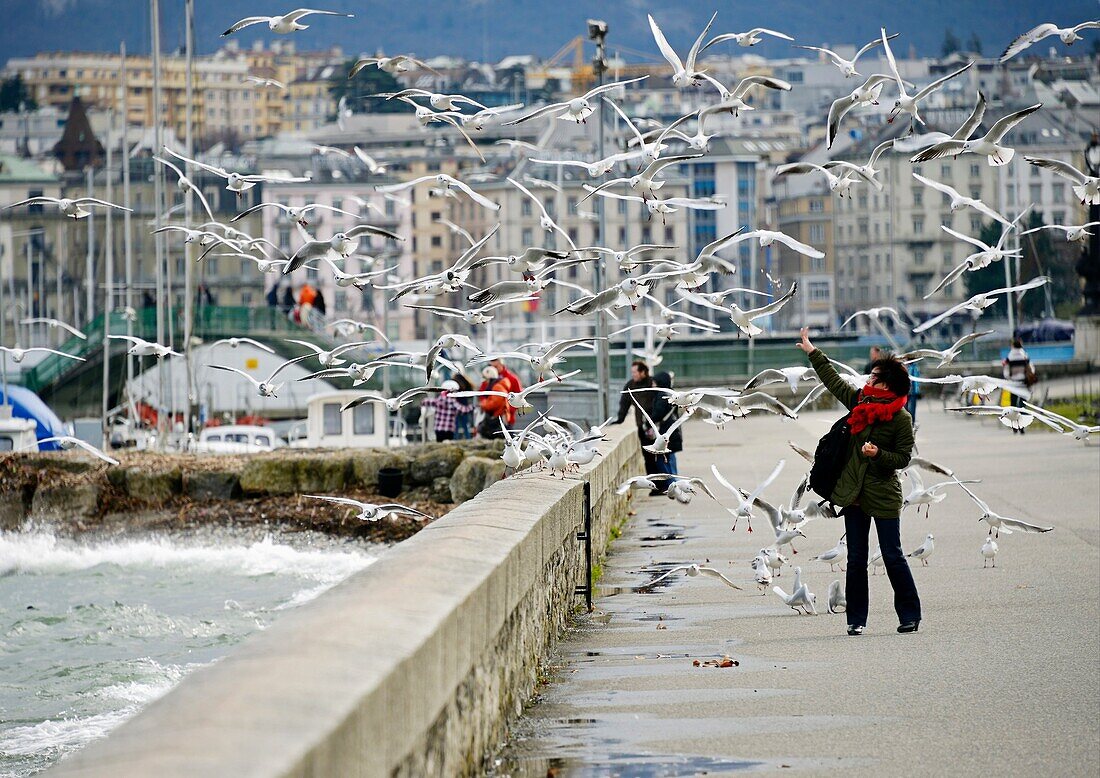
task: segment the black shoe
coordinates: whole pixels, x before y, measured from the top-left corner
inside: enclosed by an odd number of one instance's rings
[[[902,634],[909,633],[914,633],[918,631],[920,621],[911,622],[902,624],[897,628],[897,632]]]
[[[858,636],[863,634],[864,630],[864,626],[854,625],[848,625],[847,632],[848,636]]]

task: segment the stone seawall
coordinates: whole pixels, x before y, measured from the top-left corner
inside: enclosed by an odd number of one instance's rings
[[[375,776],[475,775],[504,736],[506,725],[535,691],[539,663],[563,630],[579,601],[574,590],[585,578],[584,544],[575,537],[584,524],[584,479],[591,483],[593,557],[603,556],[614,526],[626,517],[627,500],[614,492],[621,479],[643,471],[634,425],[614,426],[600,458],[565,480],[543,475],[521,475],[495,484],[387,552],[370,567],[284,618],[217,664],[199,671],[107,738],[60,764],[53,773],[64,776]]]

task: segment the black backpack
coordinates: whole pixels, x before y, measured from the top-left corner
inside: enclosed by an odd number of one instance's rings
[[[851,439],[851,431],[846,415],[837,421],[820,440],[815,451],[815,456],[809,476],[809,487],[826,501],[831,498],[846,462],[849,444]]]

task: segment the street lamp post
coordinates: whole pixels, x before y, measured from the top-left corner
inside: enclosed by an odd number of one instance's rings
[[[595,329],[597,396],[599,412],[597,416],[601,420],[610,416],[610,369],[607,319],[604,311],[600,310],[596,312],[596,324]],[[597,51],[592,63],[598,86],[602,86],[607,68],[605,43],[609,25],[603,20],[589,19],[587,23],[589,39],[595,42]],[[599,196],[595,202],[598,218],[600,244],[607,245],[607,223],[604,198]],[[598,159],[604,159],[605,125],[605,105],[603,99],[599,103],[598,130]],[[594,277],[595,290],[604,289],[603,257],[595,262]]]

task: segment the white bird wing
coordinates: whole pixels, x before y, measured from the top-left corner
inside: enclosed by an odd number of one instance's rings
[[[261,382],[246,372],[234,367],[212,364],[206,366],[211,368],[235,373],[244,377],[249,380],[252,384],[258,388]]]
[[[979,89],[976,103],[971,113],[958,129],[951,137],[957,140],[968,140],[980,126],[983,120],[987,105],[986,97],[983,92]]]
[[[119,461],[109,456],[101,450],[82,440],[75,438],[70,438],[71,442],[85,451],[112,465],[120,465]],[[38,441],[40,443],[45,441]]]
[[[918,91],[912,98],[914,101],[918,101],[929,95],[938,89],[948,81],[960,75],[970,69],[974,64],[972,60],[964,66],[953,72],[940,78]]]
[[[662,575],[638,588],[643,589],[651,588],[651,587],[677,573],[687,571],[692,566],[688,565],[681,565],[683,566],[678,566],[671,569]]]
[[[639,145],[645,147],[645,140],[642,134],[632,120],[626,114],[619,105],[608,97],[602,97],[603,101],[612,107],[616,113],[618,113],[626,125],[633,133]],[[660,146],[659,142],[655,145]]]
[[[225,37],[249,26],[262,23],[266,23],[273,17],[261,16],[254,16],[241,19],[236,22],[220,35],[220,37]]]
[[[782,471],[785,465],[785,460],[781,459],[773,470],[766,479],[759,484],[749,495],[749,500],[752,501],[758,498],[763,492],[778,476]]]
[[[1010,43],[1002,54],[1000,60],[1003,63],[1040,40],[1050,35],[1057,33],[1058,29],[1056,25],[1051,23],[1043,23],[1020,35]]]
[[[774,234],[775,239],[796,251],[812,258],[822,258],[826,255],[819,250],[797,240],[785,233],[776,231]]]
[[[922,323],[912,330],[916,334],[927,330],[935,326],[947,318],[967,308],[968,304],[972,301],[973,297],[971,299],[955,305],[934,317]]]
[[[880,28],[880,40],[884,50],[889,68],[896,82],[900,95],[906,94],[903,80],[900,75],[893,53],[889,44],[889,38],[886,34],[885,28]]]
[[[499,211],[501,206],[473,190],[473,189],[463,182],[448,176],[454,186],[462,191],[475,202],[483,207],[493,211]]]
[[[849,112],[857,105],[858,101],[853,95],[849,94],[841,97],[832,102],[828,113],[827,128],[827,149],[831,147],[839,131],[840,124],[846,114]]]
[[[918,173],[912,173],[913,177],[921,183],[935,190],[947,195],[953,199],[960,197],[960,193],[952,187],[946,184],[932,180]]]
[[[699,566],[699,572],[710,577],[716,578],[720,580],[728,586],[735,589],[742,590],[742,588],[719,571],[709,567]]]
[[[625,80],[612,82],[592,89],[583,96],[590,101],[595,97],[631,83],[639,82],[648,78],[647,74],[636,78]]]
[[[1009,528],[1027,533],[1042,533],[1051,531],[1054,527],[1046,527],[1034,524],[1017,519],[1003,517],[999,517],[1002,526],[1008,526]]]
[[[332,496],[303,494],[302,497],[309,499],[315,499],[355,507],[362,510],[372,506],[369,504],[350,498]]]
[[[961,233],[945,225],[941,225],[941,229],[954,237],[970,244],[983,251],[987,251],[993,248],[980,240]]]
[[[1030,164],[1048,169],[1059,175],[1068,179],[1077,184],[1085,184],[1089,179],[1086,175],[1069,163],[1059,160],[1044,158],[1025,156],[1024,159]]]
[[[768,315],[776,312],[782,308],[794,295],[797,289],[797,282],[796,280],[783,296],[772,302],[763,306],[745,311],[746,315],[753,319]]]
[[[683,63],[668,42],[660,28],[657,24],[652,15],[647,15],[652,34],[662,55],[676,73],[685,70]]]
[[[1039,103],[1001,117],[995,122],[985,136],[986,141],[993,143],[998,143],[1009,131],[1026,118],[1041,108],[1043,104]]]

